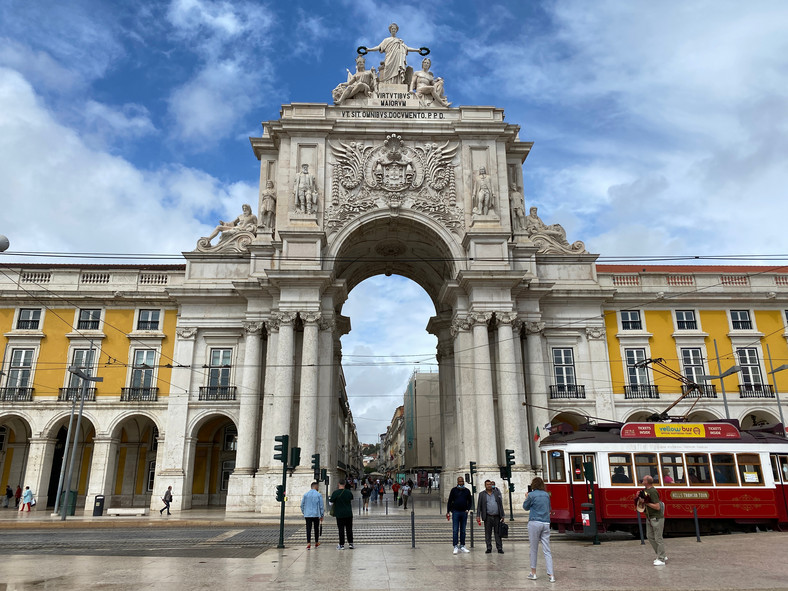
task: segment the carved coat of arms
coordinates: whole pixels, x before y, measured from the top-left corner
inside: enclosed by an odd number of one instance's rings
[[[407,146],[399,135],[390,134],[380,146],[367,146],[359,142],[330,144],[334,157],[331,192],[331,202],[328,208],[326,224],[329,233],[337,231],[350,220],[368,210],[387,207],[394,209],[405,207],[424,212],[442,223],[451,230],[460,233],[464,228],[464,218],[461,206],[456,203],[456,187],[453,162],[458,146],[450,146],[448,141],[441,145],[433,143],[420,146]]]

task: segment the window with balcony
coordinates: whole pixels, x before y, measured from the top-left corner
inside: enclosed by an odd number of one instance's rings
[[[765,384],[762,375],[758,351],[756,347],[744,347],[736,349],[736,353],[738,360],[738,364],[741,368],[740,375],[741,383],[739,387],[741,397],[773,397],[771,386]]]
[[[71,362],[70,367],[75,367],[80,369],[85,372],[88,376],[93,376],[94,369],[95,349],[82,348],[72,350]],[[70,372],[67,372],[68,381],[67,387],[60,390],[59,400],[64,401],[73,400],[81,395],[82,381],[80,377]],[[95,400],[95,393],[96,389],[90,383],[86,392],[86,400]]]
[[[622,330],[642,330],[642,325],[640,311],[636,310],[631,310],[627,311],[621,311],[621,322]]]
[[[551,398],[585,398],[584,386],[577,386],[576,379],[573,349],[569,348],[553,348],[552,352],[553,356],[553,360],[555,384],[550,386],[550,390]]]
[[[199,396],[201,400],[235,400],[236,386],[230,386],[231,371],[232,349],[228,348],[214,348],[210,350],[210,363],[208,367],[208,385],[200,388],[200,394]]]
[[[20,309],[16,327],[19,330],[38,330],[40,327],[41,309]]]
[[[731,325],[734,330],[751,330],[753,327],[749,311],[745,310],[731,310],[730,314],[731,318]]]
[[[694,310],[676,310],[676,325],[678,330],[697,330],[697,323]]]
[[[159,330],[160,310],[156,309],[140,309],[137,324],[137,330],[144,331],[154,331]]]
[[[645,348],[626,348],[624,352],[627,374],[627,385],[625,385],[625,398],[659,398],[658,394],[657,387],[650,384],[649,374],[647,367],[638,364],[646,360],[646,352]]]
[[[30,348],[16,348],[11,350],[8,374],[5,386],[2,390],[2,399],[8,401],[28,401],[32,399],[31,374],[34,349]]]
[[[129,401],[155,401],[157,398],[158,388],[155,387],[155,363],[156,351],[153,349],[135,349],[133,353],[133,360],[130,387],[122,389],[122,400]]]
[[[100,329],[101,309],[81,309],[79,312],[79,316],[77,328],[79,330],[96,330]]]

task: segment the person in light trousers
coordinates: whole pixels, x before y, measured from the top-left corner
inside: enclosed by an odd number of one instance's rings
[[[550,582],[555,583],[552,557],[550,546],[550,496],[546,493],[543,478],[535,477],[531,484],[531,492],[527,493],[523,505],[523,510],[530,511],[528,527],[530,550],[530,565],[531,571],[526,578],[533,580],[537,579],[536,571],[538,548],[541,543],[545,558],[547,573]]]

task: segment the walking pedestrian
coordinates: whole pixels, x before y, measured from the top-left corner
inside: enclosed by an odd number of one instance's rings
[[[391,486],[393,494],[394,503],[396,504],[398,500],[398,495],[400,488],[400,487],[399,483],[395,482],[391,485]]]
[[[167,516],[171,515],[170,509],[170,505],[173,499],[172,490],[172,486],[168,486],[167,490],[161,500],[164,502],[164,507],[160,511],[160,515],[162,515],[164,510],[167,509]]]
[[[28,513],[31,511],[31,505],[33,502],[33,493],[27,485],[22,496],[22,503],[19,509],[20,512],[24,512],[26,508]]]
[[[412,490],[411,486],[406,483],[400,490],[401,497],[403,500],[404,506],[404,510],[406,510],[408,506],[408,501],[410,497]]]
[[[531,571],[526,578],[533,580],[537,579],[536,571],[538,548],[541,543],[545,559],[548,579],[551,583],[555,581],[550,544],[550,497],[544,489],[544,482],[542,478],[537,477],[532,480],[531,487],[532,491],[527,493],[523,505],[523,509],[530,512],[528,524],[528,529],[530,552],[530,565]]]
[[[338,529],[339,539],[338,550],[345,550],[345,538],[347,534],[348,545],[349,549],[354,549],[352,525],[353,515],[352,504],[353,494],[350,489],[352,485],[350,480],[345,481],[340,481],[339,488],[332,493],[329,500],[333,507]]]
[[[379,481],[375,480],[374,482],[371,482],[371,498],[372,502],[377,502],[378,496],[379,485]]]
[[[368,512],[369,508],[369,504],[371,492],[372,492],[369,486],[365,483],[361,490],[361,494],[363,502],[363,510]]]
[[[663,537],[664,523],[664,505],[660,500],[659,494],[657,490],[653,485],[653,477],[650,475],[645,475],[642,481],[644,489],[638,493],[637,497],[641,499],[645,502],[645,510],[647,534],[647,538],[658,557],[653,561],[654,566],[664,566],[667,561]]]
[[[466,531],[468,513],[471,509],[473,505],[472,493],[465,487],[464,478],[461,476],[457,478],[457,485],[450,492],[447,504],[447,520],[451,519],[452,526],[453,555],[462,552],[466,553],[471,552],[465,547]]]
[[[503,554],[502,540],[500,534],[500,524],[504,515],[504,511],[502,497],[499,489],[492,487],[492,481],[486,479],[485,484],[485,490],[479,493],[477,505],[477,522],[480,527],[483,521],[484,523],[486,550],[487,555],[492,552],[491,538],[494,533],[496,547],[499,554]]]
[[[434,482],[432,477],[429,477],[428,482],[428,491],[427,489],[428,494],[431,494],[433,486],[433,482]]]
[[[315,540],[315,548],[319,547],[319,530],[324,518],[324,504],[322,495],[318,492],[319,483],[315,481],[311,485],[310,490],[305,493],[302,498],[300,507],[306,521],[307,550],[311,550],[311,529],[314,528]]]
[[[22,496],[22,492],[21,485],[18,485],[15,492],[15,507],[19,508],[20,501]]]
[[[5,496],[4,507],[10,507],[10,502],[12,501],[10,500],[14,498],[14,492],[8,484],[6,487]]]

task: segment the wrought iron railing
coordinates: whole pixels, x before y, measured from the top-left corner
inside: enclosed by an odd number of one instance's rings
[[[0,388],[0,401],[7,402],[16,402],[31,401],[34,388],[32,387],[7,387],[3,388]]]
[[[654,385],[650,385],[634,384],[624,386],[625,399],[654,399],[659,398],[658,386]]]
[[[767,384],[740,384],[739,386],[740,398],[774,398],[775,396],[772,387]]]
[[[564,384],[562,385],[550,385],[550,399],[583,399],[586,397],[585,392],[585,385],[573,385]]]
[[[700,384],[700,389],[698,392],[697,388],[688,394],[688,386],[682,384],[682,393],[691,398],[695,398],[699,397],[704,398],[717,398],[716,386],[711,384]]]
[[[237,388],[236,386],[205,386],[199,388],[199,400],[235,400]]]
[[[81,387],[69,387],[65,388],[59,388],[58,401],[70,401],[76,398],[78,401],[82,391]],[[96,393],[96,388],[88,387],[85,396],[85,401],[95,401]]]
[[[133,402],[137,401],[142,402],[149,402],[157,400],[158,392],[158,387],[131,387],[127,388],[122,388],[120,401]]]

